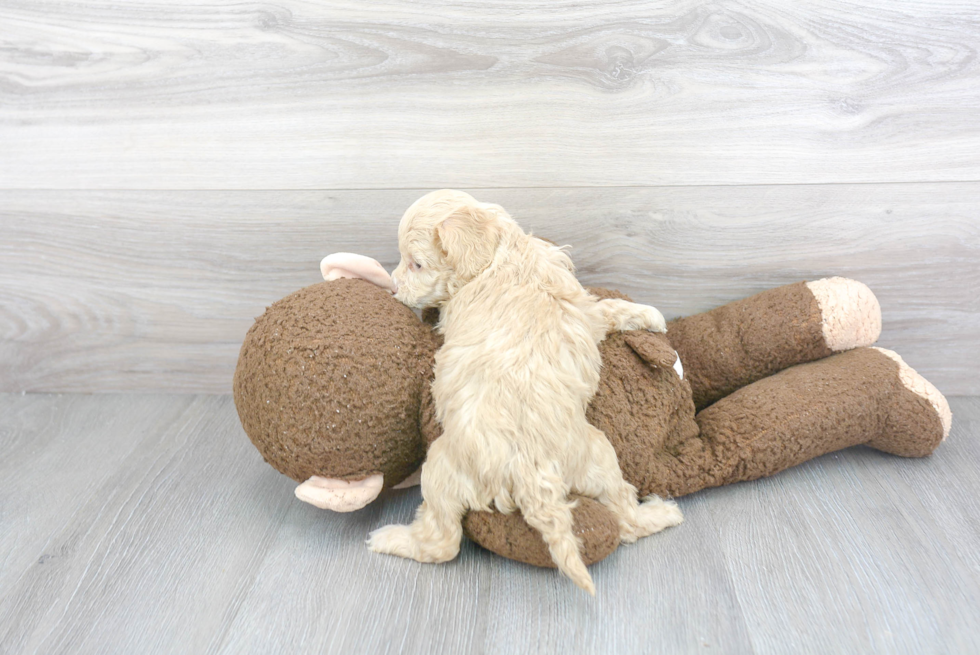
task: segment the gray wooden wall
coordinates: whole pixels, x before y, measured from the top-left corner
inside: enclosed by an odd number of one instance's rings
[[[980,393],[980,8],[962,1],[666,2],[306,2],[57,2],[6,0],[0,6],[0,391],[229,391],[239,344],[252,319],[272,301],[318,279],[318,259],[333,251],[359,251],[394,266],[396,220],[411,201],[431,188],[456,187],[505,205],[527,228],[570,245],[584,282],[620,288],[672,316],[696,312],[775,285],[838,273],[864,280],[877,293],[884,310],[883,346],[894,348],[949,395]]]

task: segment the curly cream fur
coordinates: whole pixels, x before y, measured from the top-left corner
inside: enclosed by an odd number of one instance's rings
[[[440,306],[445,344],[436,357],[433,397],[444,435],[432,444],[421,477],[423,501],[411,526],[387,526],[372,533],[369,544],[373,550],[429,562],[447,561],[458,554],[463,513],[495,507],[507,513],[519,507],[526,521],[541,533],[559,569],[592,594],[594,586],[579,553],[579,543],[572,531],[570,491],[597,498],[618,516],[621,540],[631,542],[683,520],[676,504],[653,497],[638,505],[635,488],[623,480],[615,452],[603,433],[586,422],[585,411],[597,388],[601,362],[597,344],[612,330],[645,329],[665,331],[663,316],[656,309],[620,300],[599,300],[586,291],[575,277],[573,264],[564,250],[524,232],[501,207],[482,203],[459,191],[436,191],[410,206],[398,228],[402,259],[393,276],[399,300],[412,307]]]

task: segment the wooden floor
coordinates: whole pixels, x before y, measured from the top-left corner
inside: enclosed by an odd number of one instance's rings
[[[683,525],[620,550],[592,568],[598,591],[594,600],[551,571],[510,562],[466,543],[456,561],[430,566],[368,552],[363,541],[371,528],[409,518],[419,500],[417,490],[401,492],[350,516],[319,511],[294,499],[291,482],[266,465],[243,434],[229,396],[185,395],[0,395],[0,583],[0,653],[528,653],[978,653],[980,645],[980,397],[953,397],[954,424],[948,440],[928,459],[906,460],[861,447],[829,455],[769,479],[703,492],[679,500],[687,519]]]

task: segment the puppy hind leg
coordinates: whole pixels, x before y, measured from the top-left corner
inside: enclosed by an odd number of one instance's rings
[[[440,456],[438,449],[432,448],[422,471],[422,486],[423,502],[417,510],[415,519],[411,525],[391,525],[380,528],[371,533],[368,540],[368,548],[375,552],[390,554],[426,562],[437,563],[451,560],[458,554],[462,535],[462,518],[466,509],[462,500],[461,485],[456,472],[446,465],[445,458]]]
[[[461,521],[463,512],[449,511],[444,507],[424,501],[418,508],[415,519],[411,525],[389,525],[372,531],[368,540],[368,548],[375,552],[394,555],[428,563],[439,563],[451,560],[458,554],[462,535]]]
[[[582,473],[572,484],[573,491],[594,498],[611,510],[619,522],[620,540],[627,543],[635,542],[639,536],[637,532],[639,518],[637,513],[638,507],[635,488],[624,480],[613,448],[602,432],[589,426],[589,445],[587,456],[582,460],[584,464]]]
[[[623,478],[614,449],[601,431],[589,426],[591,437],[591,451],[586,474],[573,488],[582,494],[594,497],[616,515],[620,526],[620,537],[623,542],[628,543],[683,522],[683,517],[674,501],[665,501],[654,495],[648,497],[641,503],[637,503],[637,490]]]
[[[580,555],[580,540],[573,534],[572,502],[567,499],[567,490],[560,476],[555,472],[546,472],[528,466],[525,471],[517,473],[514,485],[514,501],[520,509],[526,522],[540,532],[557,567],[578,586],[589,593],[595,596],[595,586]]]

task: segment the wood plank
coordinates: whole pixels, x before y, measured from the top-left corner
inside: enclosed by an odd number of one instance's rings
[[[0,651],[7,653],[204,652],[213,639],[220,639],[250,584],[249,573],[262,558],[292,499],[282,477],[266,466],[241,431],[230,398],[181,396],[159,399],[130,396],[78,396],[72,403],[77,408],[36,458],[19,457],[20,475],[3,482],[3,496],[35,498],[29,506],[6,507],[15,523],[40,521],[58,527],[42,539],[22,539],[24,530],[13,533],[14,569],[0,601]],[[4,397],[3,407],[18,410],[5,416],[6,428],[17,434],[26,427],[23,405],[37,400]],[[162,404],[170,413],[160,411],[121,429],[141,406]],[[43,464],[54,457],[71,460],[59,471]],[[123,435],[129,438],[125,458],[114,455]],[[79,500],[62,505],[58,500],[77,493]],[[104,439],[105,445],[93,447],[91,436]],[[32,556],[26,567],[20,554],[26,551]]]
[[[586,3],[577,2],[449,3],[396,1],[322,3],[288,0],[259,5],[220,0],[208,3],[6,1],[0,9],[6,36],[0,59],[0,188],[206,188],[344,189],[440,187],[578,186],[933,181],[980,181],[980,64],[974,54],[980,33],[973,3],[957,0],[917,0],[901,3],[822,0],[791,6],[765,0]]]
[[[118,466],[142,446],[145,433],[176,421],[190,403],[190,397],[136,395],[128,397],[110,395],[96,402],[83,395],[48,396],[44,395],[0,396],[0,515],[3,528],[0,532],[0,589],[11,589],[22,572],[34,565],[40,570],[49,570],[60,558],[72,554],[74,544],[67,544],[67,554],[48,542],[51,537],[61,531],[111,478]]]
[[[823,457],[770,478],[707,491],[680,499],[687,519],[682,526],[623,548],[593,568],[598,594],[592,600],[552,570],[535,569],[499,558],[466,542],[458,559],[443,565],[427,565],[369,553],[362,542],[370,529],[388,522],[408,520],[419,500],[417,489],[389,495],[363,512],[329,515],[292,498],[292,484],[263,463],[241,432],[229,397],[98,395],[0,395],[0,499],[16,501],[2,505],[0,647],[4,653],[199,652],[219,653],[482,652],[698,653],[975,652],[980,643],[980,575],[976,566],[978,480],[973,472],[980,461],[980,398],[953,398],[954,425],[948,441],[930,458],[909,461],[860,447]]]
[[[326,517],[306,507],[289,512],[288,526],[266,559],[225,643],[221,653],[314,652],[481,652],[485,653],[554,652],[626,653],[647,652],[652,643],[664,652],[703,653],[705,645],[726,644],[747,653],[750,643],[711,525],[698,501],[684,504],[690,520],[698,521],[693,530],[667,532],[640,545],[624,548],[592,569],[599,591],[596,600],[581,593],[554,571],[534,568],[498,558],[466,541],[458,558],[445,565],[434,566],[371,554],[362,543],[369,530],[391,522],[409,522],[421,497],[415,489],[359,514]],[[664,593],[668,590],[709,588],[710,594]],[[292,589],[289,603],[283,603],[283,592]]]
[[[253,318],[275,299],[319,280],[318,261],[332,251],[355,251],[377,258],[390,270],[397,263],[396,226],[401,213],[423,190],[382,191],[144,191],[0,191],[0,262],[0,391],[108,391],[115,390],[228,392],[241,341]],[[504,204],[527,229],[574,247],[572,254],[584,283],[618,288],[672,316],[695,313],[782,284],[837,274],[869,283],[883,305],[884,331],[879,344],[895,350],[947,394],[980,394],[980,299],[975,292],[980,286],[980,183],[955,184],[625,188],[621,189],[500,189],[475,191],[479,198]]]
[[[904,459],[861,447],[825,456],[771,478],[706,492],[722,544],[757,653],[786,653],[788,640],[799,653],[858,652],[918,653],[923,652],[971,653],[980,648],[980,579],[975,545],[980,539],[976,509],[976,466],[980,452],[977,438],[978,398],[951,398],[955,419],[949,438],[930,458]]]
[[[520,566],[492,589],[486,649],[493,653],[540,652],[621,653],[697,653],[716,652],[753,653],[751,625],[747,622],[722,545],[711,506],[700,495],[677,500],[685,515],[685,524],[621,548],[591,569],[598,591],[595,599],[568,593],[568,581],[549,579],[544,571]]]

